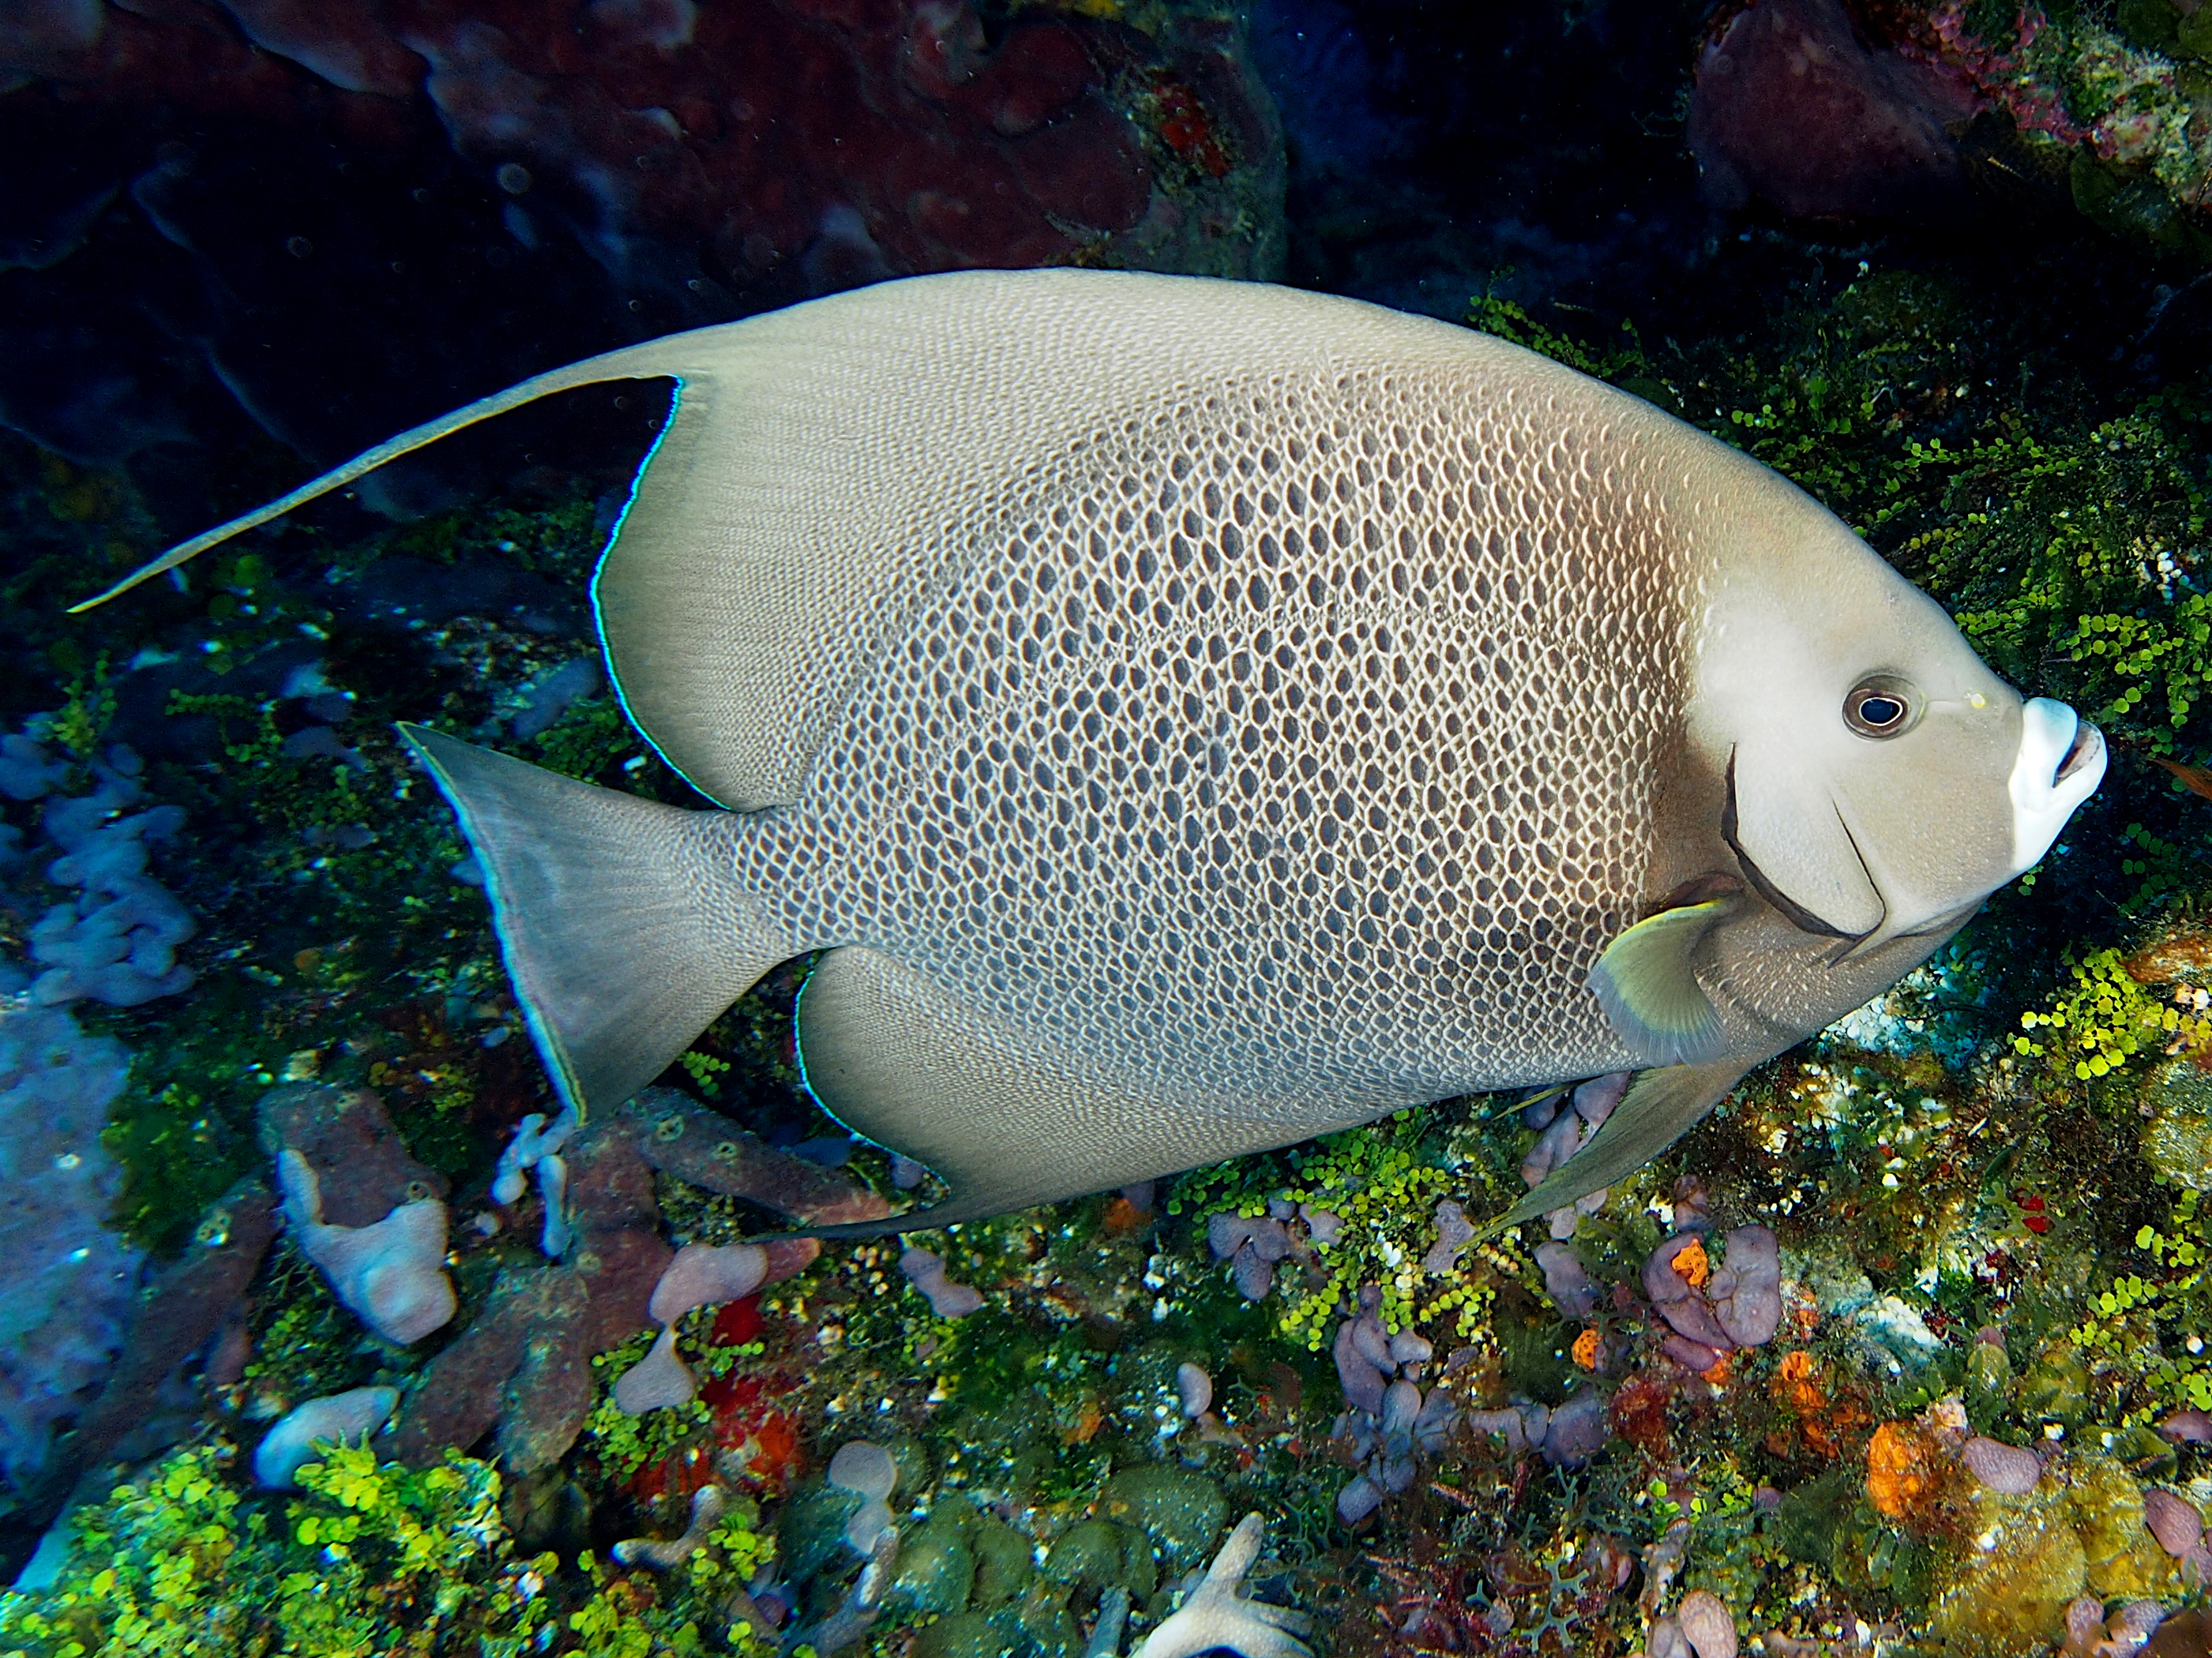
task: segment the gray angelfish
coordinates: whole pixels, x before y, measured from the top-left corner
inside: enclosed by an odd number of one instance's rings
[[[1334,297],[1200,279],[1048,270],[917,277],[619,350],[543,376],[418,428],[149,566],[135,581],[471,422],[571,386],[673,376],[679,393],[593,584],[609,666],[630,716],[673,767],[726,811],[684,811],[587,786],[423,729],[410,731],[483,859],[509,971],[560,1092],[580,1111],[624,1100],[775,963],[821,949],[798,1017],[808,1082],[845,1124],[942,1175],[950,1202],[882,1226],[936,1224],[1131,1182],[1362,1123],[1413,1103],[1638,1067],[1644,1073],[1592,1144],[1510,1212],[1522,1218],[1616,1181],[1670,1144],[1755,1065],[1861,1004],[1926,957],[1992,890],[2036,862],[2104,771],[2102,740],[2060,703],[2023,700],[1987,671],[1946,616],[1819,505],[1771,471],[1632,396],[1484,335]]]

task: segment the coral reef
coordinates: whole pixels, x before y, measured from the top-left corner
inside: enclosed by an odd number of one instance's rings
[[[229,1478],[232,1451],[218,1443],[177,1453],[73,1519],[77,1546],[48,1591],[0,1597],[0,1639],[12,1651],[59,1654],[127,1630],[138,1651],[368,1653],[456,1642],[491,1650],[544,1650],[565,1634],[598,1643],[627,1625],[651,1631],[645,1651],[696,1650],[701,1625],[725,1628],[717,1579],[749,1575],[765,1549],[748,1505],[733,1505],[666,1598],[641,1596],[596,1565],[584,1573],[574,1594],[554,1586],[552,1555],[524,1553],[501,1515],[501,1480],[489,1466],[458,1458],[418,1473],[378,1463],[370,1451],[335,1448],[296,1472],[303,1492],[274,1513],[242,1498]],[[771,1650],[742,1629],[729,1631],[729,1649],[743,1655]]]
[[[978,1310],[983,1304],[983,1296],[972,1286],[954,1282],[948,1278],[943,1259],[933,1251],[917,1247],[904,1250],[899,1261],[902,1273],[927,1303],[933,1315],[942,1318],[963,1318]]]
[[[1728,17],[1700,52],[1686,132],[1707,199],[1723,209],[1742,208],[1755,197],[1792,219],[1867,219],[1923,216],[1963,205],[1966,174],[1948,128],[1976,114],[1982,102],[1969,83],[1893,51],[1869,47],[1840,0],[1758,0]]]
[[[450,1321],[458,1304],[445,1268],[448,1227],[441,1180],[409,1157],[375,1095],[304,1087],[272,1093],[260,1112],[264,1139],[276,1149],[277,1182],[293,1243],[324,1274],[337,1299],[386,1341],[406,1346]],[[327,1204],[322,1187],[325,1177],[335,1182]]]
[[[1966,77],[2026,135],[2062,155],[2072,200],[2082,212],[2105,225],[2203,261],[2212,247],[2203,211],[2212,203],[2212,127],[2203,112],[2195,67],[2208,45],[2184,5],[2153,0],[2102,16],[2094,10],[2027,6],[2008,15],[1954,3],[1938,5],[1911,21],[1909,39],[1925,58]]]
[[[185,814],[174,805],[160,805],[122,817],[118,814],[144,800],[142,759],[119,743],[89,766],[94,787],[80,796],[48,799],[40,817],[45,837],[61,854],[45,865],[45,877],[57,886],[78,889],[76,898],[52,905],[27,929],[31,958],[46,968],[31,987],[31,999],[41,1005],[62,1004],[85,998],[125,1008],[185,991],[194,982],[192,969],[175,961],[175,948],[193,936],[197,924],[185,908],[146,872],[149,844],[167,841],[181,829]],[[4,760],[0,760],[0,792],[20,802],[49,798],[68,768],[27,734],[8,738]],[[12,829],[0,837],[0,870],[23,855],[9,843],[21,837]]]
[[[143,1455],[188,1436],[204,1403],[204,1393],[236,1383],[246,1364],[247,1293],[276,1234],[277,1209],[273,1195],[258,1176],[240,1181],[206,1212],[184,1255],[157,1270],[138,1297],[116,1358],[98,1395],[79,1414],[53,1489],[73,1485],[76,1472],[97,1467],[125,1447]],[[179,1388],[179,1376],[198,1359],[202,1389]]]
[[[657,1324],[657,1337],[611,1381],[612,1406],[629,1417],[690,1405],[700,1388],[676,1348],[677,1322],[701,1307],[737,1303],[806,1266],[820,1248],[810,1240],[720,1247],[695,1242],[672,1251],[662,1237],[652,1158],[695,1169],[707,1189],[840,1219],[884,1210],[883,1200],[812,1166],[775,1152],[671,1090],[653,1089],[568,1141],[570,1173],[562,1191],[570,1248],[555,1265],[510,1263],[499,1269],[488,1297],[465,1329],[431,1361],[400,1407],[391,1442],[403,1461],[425,1467],[448,1448],[468,1449],[495,1426],[498,1461],[514,1476],[532,1475],[558,1462],[575,1442],[593,1407],[592,1359]],[[702,1156],[696,1163],[671,1155],[687,1137]],[[701,1144],[710,1129],[737,1137]]]
[[[329,1444],[363,1443],[389,1419],[398,1396],[391,1388],[367,1388],[301,1402],[272,1426],[256,1447],[252,1463],[255,1478],[263,1487],[295,1488],[299,1470],[308,1462],[320,1460]]]
[[[1300,277],[1431,307],[1607,376],[1790,473],[1939,599],[2006,676],[2084,708],[2113,743],[2107,791],[2049,856],[1904,986],[1757,1074],[1656,1166],[1516,1235],[1480,1232],[1602,1115],[1605,1079],[1551,1098],[1459,1101],[1141,1189],[896,1241],[774,1237],[881,1216],[929,1175],[850,1139],[802,1090],[789,1021],[805,962],[781,968],[635,1101],[582,1123],[558,1115],[503,981],[476,870],[387,730],[414,718],[670,804],[697,800],[623,720],[589,639],[588,573],[661,405],[651,394],[517,433],[504,492],[395,527],[335,507],[83,619],[54,605],[153,550],[167,519],[259,496],[317,452],[586,345],[995,246],[1218,270],[1261,268],[1279,161],[1233,28],[1181,3],[764,8],[751,118],[677,101],[733,48],[704,8],[605,5],[544,16],[338,9],[311,31],[276,11],[33,8],[46,43],[0,102],[0,155],[46,144],[0,221],[6,415],[78,459],[0,439],[9,635],[0,648],[5,943],[94,994],[0,1013],[25,1040],[10,1266],[67,1284],[81,1247],[148,1287],[58,1299],[76,1360],[22,1373],[40,1450],[0,1514],[5,1564],[52,1540],[0,1613],[0,1651],[758,1653],[807,1643],[873,1658],[1147,1653],[1220,1639],[1363,1655],[2202,1651],[2212,1438],[2203,1188],[2212,1179],[2208,401],[2191,315],[2197,17],[2158,0],[2025,18],[2009,8],[1851,3],[1853,96],[1794,111],[1818,131],[1852,107],[1905,120],[1871,148],[1736,154],[1773,210],[1710,216],[1682,149],[1698,52],[1785,13],[1839,54],[1832,9],[1550,7],[1266,0],[1251,22],[1289,125]],[[450,1285],[453,1316],[401,1345],[374,1333],[366,1273],[272,1242],[288,1161],[295,1245],[444,1206],[417,1279]],[[1786,191],[1844,181],[1878,212],[1955,165],[1960,208],[1907,229],[1790,226]],[[785,192],[709,222],[744,145]],[[159,880],[167,923],[125,919],[91,878]],[[980,156],[1006,197],[960,217],[947,178]],[[799,70],[850,95],[844,164]],[[347,1396],[391,1410],[381,1432],[298,1414]],[[1951,131],[1933,86],[1987,107]],[[527,120],[495,155],[486,124],[526,104]],[[131,100],[157,71],[179,90],[161,112]],[[1072,216],[1038,204],[1071,182],[1094,202]],[[190,972],[175,994],[101,999]]]
[[[1707,200],[1733,210],[1755,200],[1790,218],[1861,222],[1972,215],[1993,222],[2011,212],[2069,208],[2104,228],[2201,265],[2212,250],[2212,129],[2202,94],[2203,64],[2212,44],[2186,0],[2146,0],[2111,8],[1940,0],[1847,6],[1832,0],[1759,0],[1716,12],[1699,58],[1686,129]],[[2167,337],[2197,327],[2192,301],[2163,320]]]
[[[1332,1350],[1347,1409],[1331,1435],[1348,1446],[1351,1461],[1362,1468],[1337,1496],[1337,1515],[1348,1524],[1358,1522],[1380,1507],[1386,1493],[1402,1492],[1413,1485],[1417,1452],[1432,1454],[1442,1448],[1458,1417],[1449,1392],[1437,1388],[1425,1396],[1418,1384],[1434,1353],[1431,1343],[1413,1331],[1386,1332],[1377,1314],[1382,1297],[1378,1286],[1366,1285],[1360,1290],[1358,1315],[1340,1326]]]

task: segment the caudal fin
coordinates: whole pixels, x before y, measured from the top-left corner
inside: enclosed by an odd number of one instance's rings
[[[398,728],[453,805],[483,868],[506,965],[537,1044],[561,1094],[580,1112],[617,1106],[665,1070],[715,1017],[772,967],[797,951],[736,884],[731,841],[741,820],[727,813],[675,808],[586,784],[418,726]]]

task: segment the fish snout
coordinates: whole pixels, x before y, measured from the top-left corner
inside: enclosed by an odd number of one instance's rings
[[[2041,859],[2074,811],[2094,792],[2104,776],[2107,758],[2106,743],[2097,728],[2081,719],[2070,707],[2049,698],[2029,698],[2022,706],[2022,734],[2008,786],[2014,813],[2013,874],[2021,873]]]

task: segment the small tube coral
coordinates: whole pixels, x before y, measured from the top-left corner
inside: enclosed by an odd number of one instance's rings
[[[900,1259],[900,1268],[909,1282],[928,1301],[933,1313],[940,1318],[961,1319],[981,1309],[984,1297],[975,1288],[950,1280],[943,1259],[930,1250],[913,1247],[904,1251]]]
[[[1176,1384],[1180,1406],[1184,1418],[1195,1419],[1206,1414],[1210,1409],[1213,1395],[1213,1383],[1208,1373],[1198,1365],[1183,1362],[1176,1370]]]
[[[687,1529],[675,1540],[624,1539],[613,1545],[612,1558],[623,1565],[642,1565],[656,1571],[666,1571],[682,1564],[703,1546],[726,1507],[726,1496],[721,1485],[708,1483],[693,1494]]]
[[[1477,1235],[1460,1204],[1446,1199],[1437,1204],[1434,1217],[1438,1232],[1435,1242],[1422,1259],[1423,1270],[1432,1276],[1443,1276],[1454,1271],[1458,1255]]]
[[[842,1536],[848,1547],[865,1558],[872,1556],[880,1538],[891,1529],[896,1521],[887,1502],[897,1482],[898,1472],[895,1460],[885,1448],[867,1441],[853,1441],[842,1447],[832,1458],[826,1472],[828,1484],[862,1497],[862,1506],[848,1518]]]
[[[1149,1635],[1132,1658],[1188,1658],[1216,1649],[1226,1649],[1245,1658],[1310,1658],[1310,1649],[1297,1637],[1310,1627],[1310,1620],[1297,1611],[1250,1600],[1240,1593],[1241,1580],[1257,1558],[1265,1527],[1261,1515],[1252,1512],[1240,1521],[1217,1554],[1204,1579],[1176,1610]]]
[[[523,1117],[500,1157],[489,1189],[493,1201],[505,1206],[519,1201],[526,1190],[526,1177],[534,1169],[544,1209],[540,1251],[550,1260],[564,1255],[574,1235],[565,1209],[568,1167],[558,1153],[580,1126],[572,1106],[548,1125],[544,1113],[532,1113]]]
[[[675,1350],[674,1327],[665,1324],[647,1355],[617,1380],[611,1393],[616,1406],[625,1413],[636,1417],[652,1410],[688,1404],[697,1394],[696,1382]]]
[[[315,1459],[317,1443],[362,1443],[389,1418],[398,1400],[397,1390],[388,1387],[369,1387],[302,1401],[276,1423],[257,1447],[252,1462],[257,1480],[266,1488],[284,1489],[295,1487],[297,1470]]]
[[[335,1295],[385,1339],[405,1346],[445,1325],[458,1309],[454,1291],[443,1270],[447,1242],[447,1216],[444,1202],[431,1197],[400,1205],[372,1226],[349,1227],[323,1224],[319,1180],[300,1151],[286,1146],[278,1158],[279,1185],[293,1236],[303,1254],[323,1272]]]

